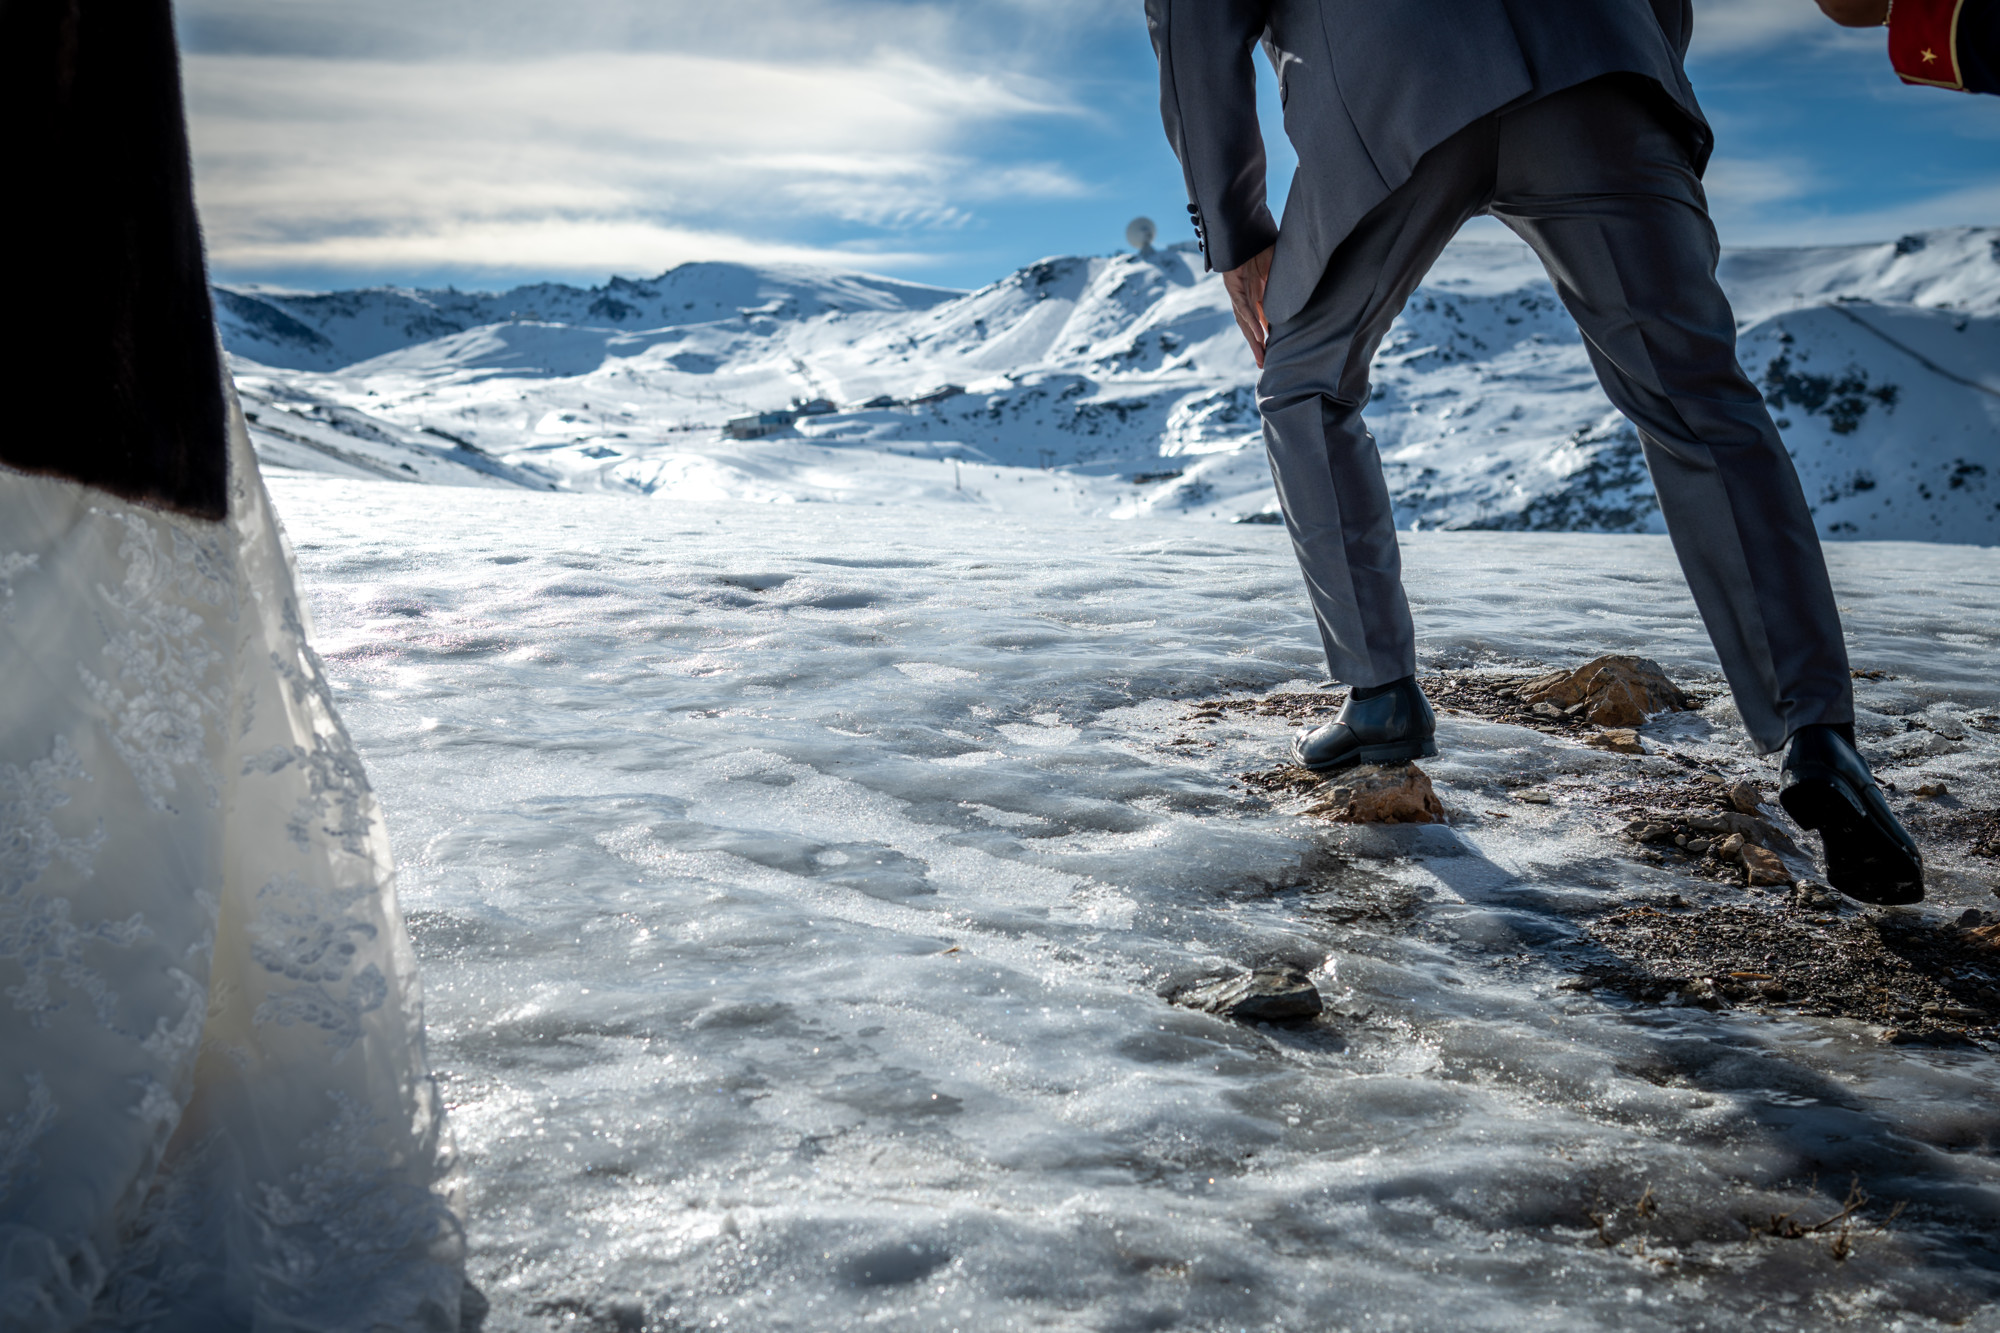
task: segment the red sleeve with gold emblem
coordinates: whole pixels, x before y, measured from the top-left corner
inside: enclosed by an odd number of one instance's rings
[[[1958,51],[1959,22],[1966,0],[1894,0],[1889,25],[1888,45],[1892,63],[1899,77],[1906,83],[1962,90],[1966,87]]]

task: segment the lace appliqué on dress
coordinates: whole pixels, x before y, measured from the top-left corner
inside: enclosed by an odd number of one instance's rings
[[[70,801],[62,785],[91,779],[66,738],[56,737],[49,757],[26,765],[0,764],[0,958],[18,963],[23,972],[21,983],[5,988],[4,993],[35,1027],[46,1028],[64,1003],[51,993],[51,975],[90,1000],[100,1023],[113,1025],[117,996],[100,973],[85,963],[84,948],[93,941],[126,948],[147,936],[142,916],[136,913],[123,921],[84,926],[71,921],[69,899],[23,893],[60,857],[79,871],[87,871],[105,836],[101,828],[86,837],[66,838],[56,829],[51,815]]]
[[[231,622],[238,616],[234,572],[216,537],[190,535],[178,527],[169,527],[171,551],[162,549],[161,530],[133,513],[113,515],[126,529],[118,554],[127,563],[124,584],[116,590],[98,586],[115,615],[116,627],[108,629],[104,655],[114,667],[115,683],[78,666],[90,696],[106,711],[112,744],[155,811],[170,810],[168,798],[177,788],[176,770],[187,770],[202,786],[211,809],[219,799],[218,780],[205,754],[209,725],[226,714],[230,683],[217,669],[223,660],[202,617],[179,602],[196,602],[225,609]]]
[[[13,584],[14,577],[37,567],[39,559],[37,554],[8,553],[0,555],[0,622],[11,621],[14,595]]]
[[[11,899],[37,880],[59,856],[80,871],[87,871],[105,836],[101,828],[86,838],[64,838],[50,819],[54,811],[69,803],[70,796],[61,785],[91,779],[66,737],[56,736],[49,758],[30,762],[26,767],[0,763],[0,901]]]
[[[102,975],[84,961],[84,946],[96,941],[127,948],[150,935],[139,913],[122,921],[83,926],[71,921],[69,900],[38,895],[20,905],[0,922],[0,958],[18,962],[25,976],[21,984],[4,989],[17,1010],[27,1013],[32,1027],[47,1027],[53,1015],[66,1006],[50,992],[50,973],[54,973],[66,986],[90,999],[100,1024],[115,1027],[116,995]]]
[[[210,1008],[210,998],[205,988],[191,975],[179,968],[171,968],[167,975],[185,1004],[180,1017],[171,1023],[163,1016],[158,1018],[153,1032],[141,1042],[141,1048],[167,1068],[177,1068],[200,1048],[203,1037],[203,1027]],[[201,904],[210,923],[210,933],[201,946],[203,952],[213,948],[214,899],[207,895],[196,895],[207,900]]]
[[[364,811],[371,803],[371,792],[363,766],[339,717],[321,659],[308,642],[295,600],[286,598],[281,611],[289,653],[271,652],[271,665],[289,688],[295,703],[305,705],[312,720],[312,746],[278,746],[246,758],[244,772],[272,775],[297,762],[309,783],[286,827],[289,835],[299,848],[308,848],[317,832],[335,839],[343,851],[356,856],[368,856],[367,838],[375,821]]]
[[[359,895],[346,896],[329,905],[294,876],[279,876],[260,890],[251,933],[253,959],[267,971],[301,984],[267,996],[257,1007],[252,1022],[289,1027],[302,1024],[326,1031],[336,1062],[362,1035],[362,1017],[380,1008],[389,996],[388,981],[374,961],[348,977],[358,952],[379,935],[375,924],[350,918],[345,912],[359,900]]]
[[[22,1075],[29,1091],[26,1105],[0,1123],[0,1200],[6,1199],[18,1188],[27,1183],[35,1165],[35,1145],[56,1121],[58,1107],[43,1075],[36,1070]]]
[[[257,1209],[273,1255],[284,1260],[284,1289],[303,1311],[342,1305],[356,1317],[386,1294],[407,1320],[410,1296],[404,1284],[413,1258],[427,1253],[456,1254],[463,1242],[462,1227],[446,1202],[431,1190],[412,1182],[406,1171],[385,1169],[380,1146],[392,1128],[354,1099],[340,1092],[328,1093],[336,1111],[327,1124],[305,1140],[303,1156],[310,1164],[293,1172],[283,1187],[266,1185]],[[448,1277],[432,1300],[418,1304],[417,1318],[441,1316],[457,1297]],[[373,1326],[358,1318],[355,1326]]]
[[[244,775],[274,775],[296,762],[307,779],[307,786],[286,826],[289,838],[302,850],[309,848],[317,831],[336,840],[344,851],[357,856],[366,855],[366,839],[374,821],[362,811],[370,793],[362,765],[343,735],[330,742],[327,736],[315,734],[313,748],[279,746],[245,759]]]

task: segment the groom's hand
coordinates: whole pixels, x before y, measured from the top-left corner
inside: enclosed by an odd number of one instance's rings
[[[1267,329],[1264,314],[1264,299],[1274,250],[1271,246],[1239,267],[1223,273],[1223,281],[1230,297],[1235,318],[1251,349],[1256,365],[1262,370],[1265,360]]]
[[[1887,22],[1890,0],[1817,0],[1818,5],[1827,16],[1840,25],[1853,27],[1880,26]]]

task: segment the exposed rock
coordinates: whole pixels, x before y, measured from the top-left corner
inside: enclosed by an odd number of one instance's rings
[[[1249,974],[1199,986],[1177,997],[1176,1003],[1246,1022],[1293,1021],[1315,1017],[1324,1009],[1316,984],[1306,972],[1292,965],[1254,970]]]
[[[1678,994],[1681,1004],[1712,1010],[1718,1010],[1728,1007],[1727,1001],[1714,979],[1707,977],[1697,977],[1686,982]]]
[[[1305,813],[1349,823],[1426,823],[1443,821],[1444,811],[1428,776],[1414,764],[1358,768],[1327,782],[1325,796],[1306,809]]]
[[[1733,814],[1724,817],[1730,821],[1731,831],[1741,833],[1747,841],[1782,856],[1811,861],[1809,854],[1795,842],[1783,828],[1761,817]]]
[[[1792,884],[1794,877],[1777,854],[1753,843],[1746,842],[1741,847],[1737,857],[1745,867],[1748,884],[1755,886],[1771,886]]]
[[[1680,849],[1679,866],[1703,878],[1761,887],[1783,885],[1795,881],[1786,862],[1810,864],[1812,860],[1777,819],[1722,806],[1759,793],[1752,782],[1729,782],[1716,775],[1696,774],[1688,778],[1664,781],[1623,806],[1629,821],[1623,827],[1623,836],[1641,846],[1640,859],[1664,865]]]
[[[1570,683],[1571,673],[1566,671],[1557,671],[1533,678],[1521,684],[1516,692],[1523,701],[1549,702],[1550,706],[1560,713],[1560,706],[1553,702],[1554,698],[1564,697]],[[1566,703],[1581,702],[1581,692],[1573,692],[1566,695]]]
[[[1805,852],[1778,826],[1757,815],[1729,811],[1712,814],[1693,814],[1684,819],[1685,825],[1699,834],[1739,835],[1746,842],[1777,853],[1807,859]]]
[[[1614,728],[1602,731],[1584,741],[1585,746],[1626,754],[1636,755],[1646,753],[1636,730],[1628,728]]]
[[[1756,815],[1763,802],[1763,793],[1755,783],[1746,780],[1738,782],[1728,789],[1727,794],[1729,800],[1736,810],[1745,815]]]
[[[1548,704],[1565,714],[1581,706],[1584,718],[1602,728],[1632,728],[1643,724],[1651,715],[1666,710],[1688,710],[1694,706],[1657,663],[1641,657],[1615,654],[1600,657],[1569,673],[1554,673],[1533,679],[1520,687],[1519,696],[1530,705]]]
[[[1315,791],[1321,787],[1324,780],[1320,774],[1295,763],[1272,769],[1246,772],[1240,775],[1244,782],[1253,788],[1286,796],[1295,796]]]

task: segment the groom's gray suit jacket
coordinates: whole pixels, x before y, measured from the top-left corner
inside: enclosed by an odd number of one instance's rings
[[[1612,73],[1627,72],[1653,79],[1684,114],[1696,166],[1705,165],[1711,138],[1681,64],[1693,29],[1692,0],[1145,0],[1161,71],[1163,116],[1169,138],[1184,168],[1194,223],[1210,268],[1230,270],[1275,243],[1277,251],[1266,296],[1266,317],[1275,325],[1303,309],[1334,251],[1361,218],[1407,180],[1423,154],[1482,116]],[[1265,200],[1265,156],[1256,114],[1253,51],[1260,41],[1277,69],[1286,130],[1301,158],[1279,231]]]

